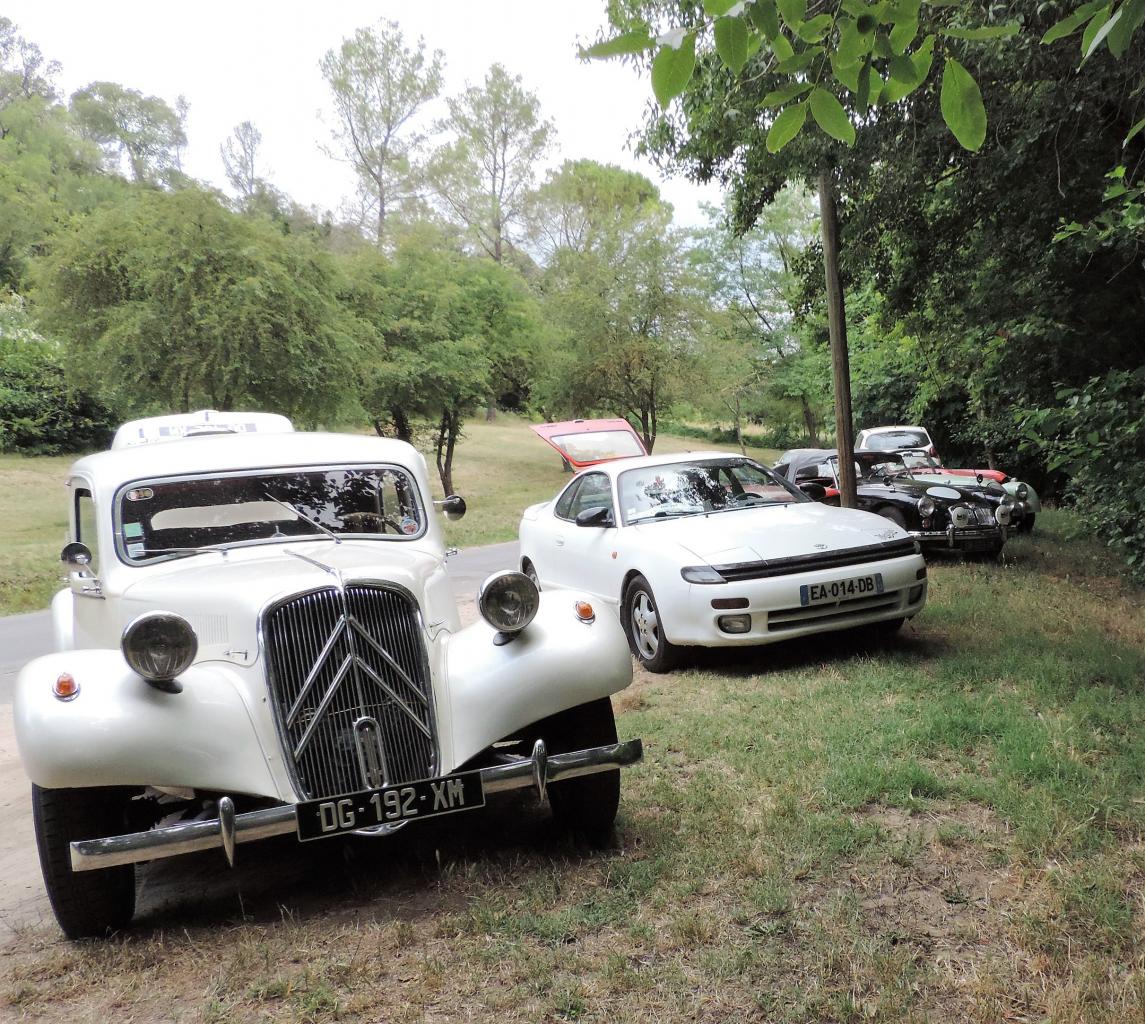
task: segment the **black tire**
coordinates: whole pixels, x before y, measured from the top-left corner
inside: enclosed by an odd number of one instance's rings
[[[904,530],[907,528],[905,518],[900,510],[891,506],[883,506],[878,510],[878,514],[890,520]]]
[[[32,785],[33,818],[41,868],[49,899],[58,922],[68,939],[102,937],[126,927],[131,921],[135,908],[135,865],[124,865],[93,871],[75,872],[71,869],[69,844],[74,841],[120,835],[132,830],[127,823],[128,804],[136,790],[110,787],[75,789],[46,789]]]
[[[547,789],[549,801],[555,818],[559,825],[596,848],[606,847],[611,841],[620,798],[620,770],[610,770],[550,784]],[[554,715],[542,723],[540,732],[549,754],[565,753],[618,742],[611,701],[606,697]]]
[[[650,586],[644,576],[636,575],[630,582],[625,592],[622,604],[622,620],[632,653],[643,667],[654,673],[663,673],[672,669],[679,661],[679,649],[666,638],[660,623],[657,603]]]
[[[523,574],[530,578],[537,587],[539,592],[541,588],[539,578],[532,562],[528,559],[524,559],[522,563],[522,570]]]
[[[1024,533],[1031,533],[1034,527],[1036,516],[1036,514],[1031,512],[1024,516],[1018,528],[1019,532]]]

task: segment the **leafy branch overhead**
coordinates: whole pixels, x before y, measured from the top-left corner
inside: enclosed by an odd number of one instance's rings
[[[823,133],[850,146],[855,140],[855,129],[872,107],[897,103],[925,83],[938,63],[941,67],[941,110],[944,121],[963,149],[978,150],[986,138],[986,111],[977,81],[957,59],[950,44],[1008,39],[1022,29],[1018,21],[967,23],[967,6],[948,0],[722,0],[703,0],[701,9],[680,3],[679,24],[660,32],[638,16],[619,34],[581,50],[582,58],[639,58],[650,60],[652,89],[662,109],[688,88],[698,59],[712,52],[735,78],[766,73],[787,81],[764,98],[764,106],[777,108],[767,138],[768,151],[775,153],[799,134],[810,117]],[[1092,0],[1061,19],[1042,38],[1046,44],[1080,31],[1083,63],[1103,46],[1120,58],[1145,18],[1145,0]]]

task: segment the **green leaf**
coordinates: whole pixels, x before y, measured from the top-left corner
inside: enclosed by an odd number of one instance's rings
[[[789,84],[768,93],[762,100],[762,106],[767,107],[781,106],[802,95],[812,89],[812,84],[808,82],[798,83]]]
[[[715,20],[714,29],[716,49],[722,61],[737,75],[741,72],[747,60],[748,30],[742,19],[738,17],[722,17]]]
[[[777,0],[779,11],[785,23],[794,30],[800,25],[806,15],[807,7],[806,0]]]
[[[911,21],[907,20],[896,22],[894,28],[890,31],[889,39],[892,50],[896,55],[902,55],[918,33],[918,20]]]
[[[831,16],[826,14],[820,14],[802,24],[798,31],[799,37],[808,42],[816,42],[824,36],[834,22]]]
[[[961,64],[952,58],[948,58],[944,68],[940,96],[940,104],[943,118],[961,146],[969,151],[977,151],[985,141],[986,127],[986,114],[979,87],[974,79]]]
[[[1133,126],[1127,135],[1123,143],[1123,146],[1128,144],[1134,137],[1145,129],[1145,117]]]
[[[842,64],[848,65],[857,63],[870,52],[872,38],[860,34],[852,22],[842,27],[836,52]]]
[[[1121,19],[1122,11],[1118,10],[1115,14],[1101,25],[1090,41],[1087,48],[1085,44],[1085,36],[1083,33],[1083,62],[1088,60]],[[1097,21],[1097,15],[1090,25]],[[1089,26],[1087,26],[1086,35],[1089,31]]]
[[[761,33],[749,32],[747,46],[747,58],[749,59],[755,55],[760,49],[764,38]]]
[[[863,64],[858,77],[858,88],[856,92],[857,105],[860,115],[865,115],[871,104],[871,89],[872,69],[870,64]]]
[[[1044,34],[1041,41],[1044,44],[1049,44],[1073,33],[1089,18],[1104,5],[1105,0],[1091,0],[1065,18],[1059,21]]]
[[[933,52],[935,37],[932,35],[927,37],[912,57],[893,57],[890,65],[891,79],[887,82],[881,98],[883,103],[892,103],[903,99],[922,84],[929,75],[933,60]]]
[[[1110,51],[1114,56],[1119,58],[1124,55],[1134,34],[1145,19],[1145,0],[1124,0],[1119,11],[1120,17],[1108,37],[1108,46]]]
[[[706,14],[711,17],[718,17],[726,15],[729,10],[739,1],[737,0],[703,0],[703,7]]]
[[[860,71],[862,67],[861,63],[843,64],[839,62],[838,54],[831,54],[830,59],[832,69],[835,79],[842,84],[853,94],[857,94],[859,87],[858,83]]]
[[[653,90],[661,107],[666,109],[673,98],[683,92],[691,78],[695,64],[695,33],[688,33],[678,49],[667,46],[661,47],[652,64],[651,74]]]
[[[1087,58],[1092,43],[1100,30],[1108,21],[1112,13],[1112,4],[1107,4],[1090,19],[1082,35],[1081,50],[1083,61]]]
[[[589,47],[580,49],[579,54],[582,59],[601,59],[616,56],[642,52],[652,47],[652,38],[646,30],[637,30],[623,34],[612,39],[599,42]]]
[[[816,87],[811,94],[809,103],[815,120],[824,132],[834,138],[849,145],[853,145],[855,140],[855,130],[843,106],[833,94],[820,87]]]
[[[775,70],[783,74],[791,74],[807,70],[815,60],[823,54],[823,46],[813,46],[782,61],[777,64]]]
[[[766,147],[770,153],[777,153],[798,134],[806,120],[807,108],[807,103],[803,102],[786,108],[777,116],[768,133]]]
[[[1016,21],[1001,25],[989,26],[983,26],[972,28],[941,28],[937,30],[948,37],[976,41],[1011,37],[1019,32],[1020,26]]]
[[[754,4],[748,5],[748,14],[753,23],[769,41],[774,39],[780,32],[780,28],[775,0],[757,0]]]
[[[780,62],[788,60],[794,56],[794,50],[789,40],[780,31],[770,42],[771,48]]]

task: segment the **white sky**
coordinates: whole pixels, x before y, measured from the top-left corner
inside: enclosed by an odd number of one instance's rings
[[[651,89],[646,75],[612,62],[581,63],[576,57],[577,41],[591,41],[604,22],[605,0],[330,0],[324,3],[256,0],[203,0],[185,5],[163,0],[109,0],[101,4],[71,0],[0,0],[0,12],[18,24],[21,33],[64,67],[57,84],[66,95],[94,80],[109,80],[174,103],[180,93],[190,102],[183,170],[199,179],[226,186],[218,147],[240,121],[251,120],[263,135],[260,175],[304,205],[337,211],[343,199],[353,194],[353,175],[319,148],[330,143],[328,90],[318,67],[321,57],[355,30],[385,18],[398,21],[409,45],[418,35],[445,54],[445,96],[482,80],[489,65],[498,61],[539,96],[543,114],[555,122],[558,134],[552,165],[564,159],[590,158],[640,171],[659,183],[680,224],[700,224],[699,201],[719,203],[718,188],[693,186],[680,177],[666,180],[628,150],[627,137],[639,126]],[[431,115],[445,113],[441,99]]]

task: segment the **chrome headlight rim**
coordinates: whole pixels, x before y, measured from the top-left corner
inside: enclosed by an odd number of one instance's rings
[[[126,661],[133,671],[149,682],[161,685],[169,685],[192,665],[198,652],[198,641],[196,633],[186,618],[174,612],[158,610],[140,614],[126,626],[121,636],[120,648]],[[155,650],[157,646],[171,646],[180,643],[182,649],[164,654]]]
[[[516,570],[501,570],[490,575],[482,583],[478,591],[478,607],[483,619],[500,633],[512,636],[521,632],[533,621],[539,609],[540,595],[538,586],[530,577]],[[497,603],[507,597],[520,603],[519,609],[508,608]]]
[[[920,515],[925,518],[930,518],[936,513],[938,505],[933,498],[929,496],[922,496],[917,503],[917,508]]]

